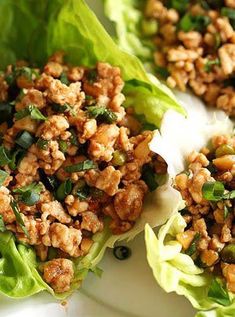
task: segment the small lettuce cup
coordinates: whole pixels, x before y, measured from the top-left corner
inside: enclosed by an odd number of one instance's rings
[[[210,113],[203,112],[202,104],[194,97],[187,96],[189,104],[199,109],[196,116],[188,108],[188,118],[184,118],[178,114],[167,112],[163,120],[159,135],[162,142],[150,143],[150,147],[165,157],[168,164],[169,183],[181,193],[181,204],[177,206],[167,222],[159,230],[156,234],[148,224],[145,229],[145,237],[147,252],[147,260],[159,285],[167,292],[175,292],[186,297],[196,309],[201,310],[196,316],[234,316],[235,310],[235,299],[233,285],[233,276],[232,272],[234,264],[233,254],[230,249],[233,247],[232,224],[228,225],[228,221],[233,217],[233,211],[227,204],[232,206],[233,192],[224,174],[228,172],[229,168],[217,163],[229,158],[227,150],[231,149],[229,143],[232,139],[233,123],[223,114],[218,112]],[[217,186],[221,186],[221,192],[217,191]],[[185,187],[181,183],[186,178]],[[188,156],[191,160],[187,166]],[[169,153],[168,157],[162,153]],[[177,130],[180,123],[180,132]],[[218,214],[222,215],[219,221]],[[202,149],[202,153],[198,153]]]

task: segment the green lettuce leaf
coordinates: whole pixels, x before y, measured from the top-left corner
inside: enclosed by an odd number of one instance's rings
[[[202,269],[196,266],[190,256],[182,253],[182,245],[176,240],[176,235],[184,230],[187,225],[182,216],[176,211],[167,222],[159,231],[157,237],[149,225],[146,225],[145,232],[145,237],[147,252],[147,260],[159,285],[167,292],[175,292],[180,295],[184,295],[192,304],[196,309],[203,310],[213,310],[206,312],[200,312],[195,316],[200,317],[207,317],[211,316],[218,317],[225,317],[234,316],[235,312],[235,296],[230,293],[230,299],[232,300],[232,304],[226,307],[215,302],[207,295],[210,288],[213,277],[212,274],[207,273]]]
[[[106,16],[115,24],[116,36],[116,41],[121,48],[126,51],[137,56],[141,59],[145,66],[148,70],[154,73],[154,64],[153,57],[154,45],[148,31],[147,32],[146,28],[151,28],[151,25],[148,25],[149,22],[144,18],[143,11],[147,1],[141,0],[118,0],[114,1],[110,0],[103,0]]]
[[[30,296],[44,290],[50,290],[48,286],[42,279],[36,269],[37,266],[35,253],[32,249],[27,247],[23,245],[17,245],[14,238],[13,234],[9,232],[0,233],[0,256],[1,254],[0,263],[0,292],[10,297],[18,298],[23,297]]]
[[[184,114],[183,108],[178,103],[172,94],[167,91],[159,83],[152,83],[139,60],[134,56],[128,54],[119,49],[108,34],[106,32],[93,13],[88,7],[83,0],[70,0],[66,1],[60,0],[40,0],[36,2],[27,0],[20,0],[16,2],[12,0],[5,0],[0,3],[0,25],[1,29],[0,48],[0,68],[4,68],[8,64],[20,59],[25,59],[36,65],[42,65],[52,53],[58,50],[64,50],[67,55],[67,61],[73,64],[89,66],[93,66],[98,61],[104,61],[121,68],[122,75],[126,83],[124,93],[128,99],[130,95],[136,95],[139,88],[144,89],[144,93],[151,102],[149,108],[144,107],[142,111],[140,106],[138,111],[143,114],[147,113],[150,122],[159,126],[164,112],[170,108],[174,109]]]
[[[0,25],[1,29],[0,46],[0,69],[4,69],[8,64],[20,59],[28,60],[33,65],[41,67],[46,62],[48,57],[57,50],[65,50],[67,63],[92,67],[99,61],[107,62],[120,67],[125,83],[124,92],[126,99],[126,106],[136,107],[138,114],[144,115],[149,122],[159,126],[164,112],[171,108],[184,114],[184,110],[178,103],[172,93],[157,81],[153,81],[145,71],[141,63],[136,57],[124,52],[117,46],[106,32],[93,13],[88,7],[83,0],[2,0],[0,4]],[[4,249],[5,255],[2,261],[2,270],[0,291],[8,296],[17,297],[29,296],[39,291],[46,289],[53,294],[51,289],[45,284],[37,271],[36,257],[32,249],[17,244],[10,238],[11,247]],[[147,200],[145,209],[141,217],[132,230],[122,235],[112,235],[108,228],[108,223],[102,233],[97,234],[93,237],[95,241],[88,255],[74,260],[75,276],[71,291],[78,287],[89,271],[94,271],[97,264],[101,259],[107,247],[112,247],[116,240],[131,238],[144,229],[144,224],[148,222],[153,226],[163,223],[166,219],[166,215],[163,211],[163,205],[159,202],[161,209],[157,218],[154,202],[163,189],[159,187]],[[69,292],[61,295],[54,294],[57,298],[63,298],[71,294]],[[173,202],[177,203],[179,197],[176,193]]]
[[[146,225],[145,232],[145,237],[147,252],[147,259],[156,280],[161,287],[167,292],[175,292],[180,295],[184,295],[192,304],[196,309],[203,310],[211,310],[213,311],[199,313],[197,317],[221,317],[234,316],[235,299],[231,294],[230,296],[233,300],[232,304],[226,307],[219,304],[209,297],[208,294],[213,276],[207,273],[202,269],[196,266],[190,256],[181,253],[182,246],[176,239],[177,233],[183,232],[186,224],[183,218],[179,212],[183,207],[184,202],[181,197],[178,206],[175,207],[167,223],[161,227],[157,235],[157,237],[149,225]],[[233,124],[224,113],[217,111],[207,111],[201,101],[196,97],[178,92],[177,96],[184,106],[188,114],[187,118],[170,110],[165,114],[162,123],[160,130],[155,132],[155,136],[150,143],[151,150],[162,156],[168,164],[168,172],[170,184],[174,184],[174,179],[177,174],[183,171],[186,167],[185,163],[188,156],[193,150],[199,151],[203,146],[207,145],[212,136],[223,134],[230,134],[233,130]]]

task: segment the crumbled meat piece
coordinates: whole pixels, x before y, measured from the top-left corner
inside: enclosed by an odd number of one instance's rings
[[[20,173],[26,175],[35,176],[39,167],[38,161],[37,157],[33,154],[29,152],[28,152],[24,158],[21,161],[18,167],[19,174]]]
[[[204,183],[209,181],[213,181],[213,179],[210,174],[210,172],[206,169],[202,168],[195,172],[195,173],[192,178],[188,182],[188,189],[193,198],[195,202],[200,204],[201,203],[203,202],[202,191],[202,187]]]
[[[47,234],[43,236],[42,241],[46,246],[53,246],[54,248],[58,248],[67,253],[71,256],[76,257],[80,256],[81,255],[81,251],[79,248],[80,244],[82,240],[82,235],[81,231],[73,228],[68,228],[67,226],[60,223],[52,223]]]
[[[84,230],[90,231],[93,233],[95,233],[99,231],[102,231],[103,227],[103,222],[99,219],[95,213],[87,211],[82,213],[82,218],[81,229],[86,229]]]
[[[142,181],[138,181],[136,182],[128,185],[123,189],[118,192],[115,196],[114,201],[114,207],[116,212],[122,221],[123,220],[134,221],[139,217],[142,210],[143,200],[144,196],[147,191],[147,187],[145,183]]]
[[[11,198],[10,192],[6,187],[2,186],[0,188],[0,214],[2,215],[4,223],[13,223],[15,220],[15,216],[12,209],[10,205],[12,197]]]
[[[47,203],[43,203],[41,206],[42,216],[42,220],[47,220],[48,216],[51,216],[55,218],[61,223],[66,224],[70,223],[72,219],[71,218],[65,211],[61,203],[55,200]]]
[[[86,173],[85,176],[86,181],[88,185],[93,186],[105,192],[109,195],[112,196],[116,194],[118,190],[118,186],[120,182],[121,178],[121,172],[117,170],[112,166],[108,166],[102,171],[91,170]]]
[[[61,258],[57,258],[59,259],[54,259],[46,263],[43,268],[43,277],[46,282],[53,288],[56,293],[63,293],[70,290],[70,287],[74,276],[74,272],[73,265],[72,261],[67,259]]]
[[[90,142],[88,150],[89,153],[94,160],[103,160],[108,162],[112,159],[112,155],[114,151],[114,147],[113,147],[119,135],[119,129],[116,125],[112,124],[111,125],[105,124],[99,126],[95,134],[90,138]]]
[[[42,92],[36,89],[32,88],[27,91],[27,92],[22,98],[21,100],[16,103],[16,110],[18,111],[23,109],[32,104],[38,108],[40,109],[45,107],[46,106],[46,102]]]
[[[59,137],[62,134],[69,128],[69,124],[65,117],[61,115],[54,115],[49,118],[49,119],[39,126],[38,130],[36,135],[44,139],[45,140],[51,140],[51,139]]]
[[[50,61],[45,65],[44,70],[44,72],[49,75],[55,78],[56,78],[60,77],[63,71],[63,68],[61,64],[56,62]]]
[[[60,105],[63,105],[67,103],[71,106],[75,106],[74,105],[82,102],[84,98],[84,94],[81,91],[81,84],[80,82],[72,83],[68,86],[64,84],[60,81],[56,79],[52,79],[49,87],[47,91],[47,96],[50,101]]]
[[[235,69],[235,44],[224,44],[219,50],[219,55],[221,63],[222,68],[225,74],[228,75],[232,74]]]

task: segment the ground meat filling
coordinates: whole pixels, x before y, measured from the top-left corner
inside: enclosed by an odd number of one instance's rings
[[[113,234],[120,234],[132,228],[142,212],[144,198],[147,192],[156,188],[157,184],[153,175],[166,173],[166,165],[160,157],[150,151],[148,145],[152,137],[152,131],[143,131],[143,124],[137,119],[132,108],[124,110],[123,103],[125,98],[122,92],[124,84],[119,68],[100,62],[91,69],[83,67],[76,67],[64,64],[62,53],[55,53],[42,70],[31,68],[24,62],[8,66],[5,72],[0,75],[0,132],[1,136],[0,153],[0,226],[15,233],[18,241],[34,246],[37,255],[44,264],[40,266],[43,277],[57,293],[69,290],[75,273],[72,259],[86,255],[93,244],[93,235],[104,230],[108,223]],[[104,221],[108,216],[110,221]],[[161,166],[160,171],[156,166]]]
[[[157,75],[163,77],[171,88],[178,88],[184,92],[188,86],[209,105],[216,106],[234,117],[235,113],[235,98],[234,94],[235,58],[235,6],[233,1],[188,1],[147,0],[145,11],[146,22],[143,26],[143,31],[152,38],[156,49],[154,56],[154,60],[156,67]]]
[[[235,136],[217,136],[212,139],[210,148],[203,148],[200,153],[196,152],[191,153],[188,158],[188,170],[176,176],[175,182],[175,186],[180,192],[186,203],[186,208],[181,212],[187,224],[185,231],[177,235],[177,239],[181,244],[184,252],[192,257],[196,265],[224,278],[230,291],[235,293],[235,283],[234,279],[235,263],[235,214],[234,210],[235,186]]]

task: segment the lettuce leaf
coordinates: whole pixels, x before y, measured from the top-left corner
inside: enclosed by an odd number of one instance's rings
[[[88,7],[83,0],[16,0],[2,0],[0,4],[0,25],[1,29],[0,46],[0,69],[4,69],[8,64],[20,59],[24,59],[37,66],[42,66],[50,55],[58,50],[64,50],[69,63],[91,67],[98,61],[103,61],[120,67],[125,82],[124,93],[126,97],[126,106],[136,107],[138,113],[143,115],[153,124],[160,125],[163,114],[170,108],[185,114],[184,110],[176,100],[172,93],[156,80],[153,82],[144,69],[141,63],[136,57],[121,51],[106,32],[93,13]],[[37,270],[36,258],[32,249],[17,244],[10,233],[5,233],[11,237],[9,241],[10,247],[6,247],[1,251],[3,255],[0,285],[0,291],[8,296],[17,297],[25,297],[46,289],[59,298],[67,297],[71,292],[59,295],[54,293],[43,281]],[[159,187],[156,192],[152,193],[147,200],[145,209],[141,217],[132,230],[122,235],[112,235],[108,228],[108,223],[102,233],[96,234],[93,238],[95,242],[87,256],[75,260],[75,277],[71,291],[78,287],[89,271],[94,271],[97,264],[101,259],[107,247],[112,247],[116,240],[131,238],[144,229],[146,221],[153,226],[166,222],[166,215],[163,208],[164,204],[160,202],[160,195],[166,200],[166,196],[160,193],[173,190],[168,187],[164,189]],[[172,202],[177,205],[180,196],[175,191],[169,207],[170,212],[173,207]],[[156,218],[155,199],[159,204],[159,213]]]
[[[9,232],[0,233],[0,252],[1,256],[0,261],[0,292],[10,297],[16,298],[30,296],[44,290],[49,289],[48,285],[43,281],[36,269],[37,264],[35,254],[33,250],[23,245],[17,245],[14,238],[13,234]]]
[[[143,23],[145,22],[143,14],[144,6],[146,5],[146,1],[142,0],[116,0],[115,2],[111,0],[103,0],[104,2],[105,12],[107,16],[111,21],[115,23],[116,35],[116,40],[120,48],[126,51],[139,57],[144,63],[148,67],[148,71],[153,70],[153,57],[154,45],[150,38],[144,35],[143,28]]]
[[[124,93],[128,98],[133,92],[134,96],[139,88],[145,89],[145,94],[151,102],[150,107],[138,110],[143,114],[146,112],[151,123],[159,126],[164,112],[170,108],[180,112],[184,114],[184,109],[180,106],[172,94],[169,94],[159,83],[152,83],[139,60],[134,56],[128,54],[119,49],[104,29],[95,16],[93,12],[89,9],[84,0],[69,0],[65,1],[61,0],[42,0],[36,1],[20,0],[16,2],[12,0],[5,0],[0,3],[0,20],[1,34],[0,43],[0,68],[4,68],[8,64],[20,59],[25,59],[36,65],[43,65],[51,54],[58,50],[66,51],[67,61],[73,64],[88,66],[93,66],[98,61],[104,61],[121,68],[122,74],[127,86],[124,89]]]
[[[226,307],[222,306],[208,297],[208,292],[212,280],[212,276],[196,266],[190,256],[181,253],[182,246],[176,239],[177,233],[183,232],[186,224],[179,211],[184,203],[181,197],[181,202],[175,208],[169,220],[159,231],[157,237],[149,225],[146,225],[145,232],[145,237],[147,252],[147,259],[155,278],[161,287],[167,292],[175,292],[180,295],[184,295],[192,304],[196,309],[213,311],[198,313],[197,317],[220,317],[235,316],[235,296],[230,295],[233,300],[232,304]],[[213,135],[233,133],[233,124],[224,113],[217,111],[207,111],[201,101],[197,98],[188,94],[178,93],[177,96],[186,109],[188,114],[187,118],[170,110],[165,114],[160,131],[155,131],[155,136],[150,144],[151,150],[161,155],[165,159],[168,164],[169,183],[173,185],[175,176],[186,168],[185,162],[187,157],[192,150],[198,150],[207,144]]]
[[[154,69],[153,52],[155,50],[154,45],[150,36],[144,32],[144,25],[149,22],[144,18],[143,11],[147,1],[141,0],[118,0],[114,1],[110,0],[103,0],[105,9],[106,16],[115,24],[116,36],[116,41],[121,49],[137,56],[141,59],[145,66],[147,70],[154,73]]]

